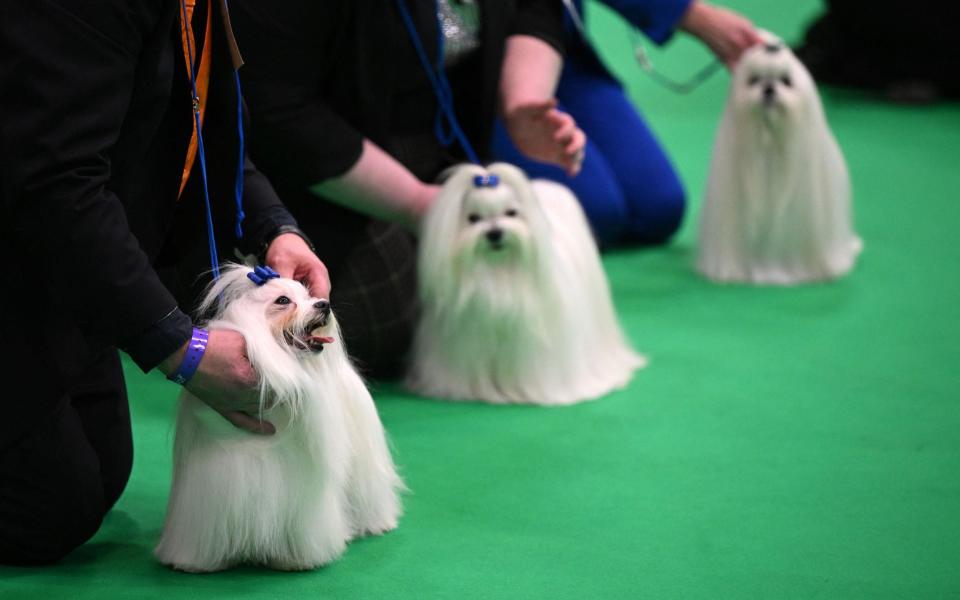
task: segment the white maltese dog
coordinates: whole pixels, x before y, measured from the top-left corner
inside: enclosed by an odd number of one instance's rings
[[[499,162],[486,168],[468,164],[453,169],[423,222],[418,267],[422,313],[416,333],[411,367],[406,382],[411,390],[424,395],[454,400],[479,400],[495,403],[568,404],[595,398],[626,385],[645,359],[630,348],[618,323],[598,252],[579,203],[566,187],[549,181],[530,181],[518,168]]]
[[[848,173],[842,153],[827,124],[821,101],[809,72],[782,41],[765,32],[765,42],[745,52],[733,72],[730,95],[717,134],[701,220],[697,269],[710,280],[784,285],[835,278],[850,271],[863,245],[852,229],[851,196]]]
[[[155,554],[161,562],[183,571],[202,572],[221,570],[240,563],[253,563],[284,570],[310,569],[332,561],[342,554],[348,541],[357,536],[382,533],[395,528],[401,511],[398,492],[404,487],[395,469],[372,398],[346,355],[337,324],[327,301],[311,297],[302,284],[272,275],[258,284],[249,267],[233,265],[211,286],[200,311],[216,310],[208,327],[234,329],[244,336],[250,361],[261,378],[262,418],[274,424],[276,435],[260,436],[236,428],[185,389],[181,396],[174,449],[174,473],[165,527]]]

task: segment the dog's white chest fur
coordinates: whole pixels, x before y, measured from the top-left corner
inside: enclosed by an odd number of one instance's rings
[[[259,331],[258,319],[230,313],[229,304],[220,321],[211,322],[211,327],[233,327],[245,335],[249,355],[273,397],[273,404],[262,415],[278,429],[274,436],[260,436],[237,429],[186,390],[181,396],[174,451],[174,472],[165,527],[155,553],[160,562],[184,571],[201,572],[221,570],[244,562],[285,570],[311,569],[336,559],[354,536],[383,533],[396,527],[401,510],[398,494],[403,485],[396,472],[372,398],[344,352],[335,321],[327,326],[335,340],[316,356],[282,348],[273,335]],[[243,267],[234,267],[224,272],[226,291],[215,288],[210,294],[230,293],[230,286],[245,286]],[[240,313],[262,311],[259,296],[240,309]],[[255,291],[269,300],[270,289]]]
[[[712,280],[787,285],[842,276],[852,268],[863,244],[852,229],[851,197],[849,179],[843,155],[828,127],[816,88],[806,69],[780,41],[768,36],[768,42],[745,53],[733,74],[730,96],[717,135],[701,218],[697,269]]]
[[[630,348],[617,321],[608,286],[592,236],[578,202],[565,187],[548,182],[529,182],[517,168],[497,163],[487,170],[472,165],[457,168],[426,218],[421,244],[419,270],[422,310],[406,385],[417,393],[452,400],[481,400],[494,403],[568,404],[593,399],[627,384],[635,370],[645,364],[645,359]],[[496,187],[476,187],[474,180],[484,181],[492,175],[500,181]]]

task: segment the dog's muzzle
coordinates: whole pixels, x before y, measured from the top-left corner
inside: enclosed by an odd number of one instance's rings
[[[772,85],[768,84],[763,87],[763,100],[764,104],[769,105],[773,103],[776,99],[776,91]]]
[[[495,228],[489,230],[485,233],[485,237],[489,242],[491,247],[495,250],[499,250],[503,248],[504,244],[504,234],[503,229]]]
[[[315,353],[319,353],[323,350],[324,344],[331,343],[335,340],[332,337],[315,335],[312,333],[328,324],[331,312],[330,303],[326,300],[320,300],[313,305],[315,311],[319,314],[307,323],[302,333],[295,334],[289,331],[284,331],[284,339],[290,346]]]

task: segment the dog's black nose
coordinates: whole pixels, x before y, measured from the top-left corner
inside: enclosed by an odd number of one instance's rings
[[[503,237],[503,230],[494,228],[487,231],[485,235],[488,240],[493,243],[497,243],[501,241]]]
[[[775,91],[774,87],[770,84],[766,84],[763,89],[763,95],[766,100],[772,99],[775,95]]]
[[[325,313],[329,313],[330,309],[330,305],[329,301],[325,300],[320,300],[313,304],[315,309],[321,312]]]

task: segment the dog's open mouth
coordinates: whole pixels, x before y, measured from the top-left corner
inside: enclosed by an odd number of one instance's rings
[[[326,319],[308,324],[304,331],[295,333],[288,330],[284,330],[283,334],[285,342],[292,347],[296,349],[317,353],[321,352],[325,344],[334,343],[334,337],[316,335],[313,333],[325,324]]]

